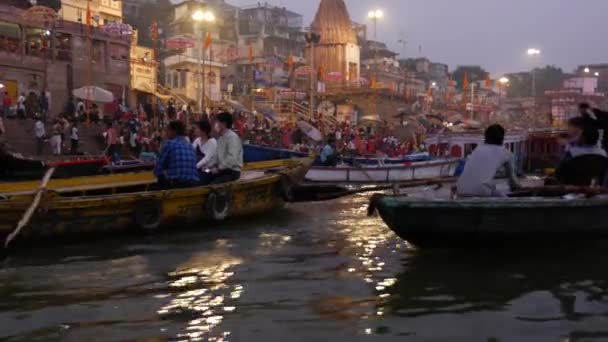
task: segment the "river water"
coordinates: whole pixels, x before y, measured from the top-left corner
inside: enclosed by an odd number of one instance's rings
[[[30,247],[5,260],[0,271],[0,340],[17,341],[339,341],[479,341],[485,342],[526,341],[608,341],[608,272],[604,263],[608,254],[607,245],[557,247],[539,250],[512,248],[476,251],[418,249],[400,240],[377,218],[366,218],[367,196],[363,195],[325,203],[297,204],[263,217],[226,223],[216,227],[144,237],[131,236],[105,240],[95,239],[46,248],[42,246]]]

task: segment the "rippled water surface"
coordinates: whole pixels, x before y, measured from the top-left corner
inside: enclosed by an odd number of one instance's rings
[[[293,205],[277,213],[253,219],[232,222],[215,227],[146,237],[118,237],[114,239],[85,241],[27,248],[5,261],[0,271],[0,340],[17,341],[302,341],[479,341],[488,342],[521,341],[608,341],[608,246],[599,244],[560,247],[538,250],[512,248],[496,251],[429,250],[417,249],[400,240],[377,218],[365,217],[367,197],[361,196],[327,203]]]

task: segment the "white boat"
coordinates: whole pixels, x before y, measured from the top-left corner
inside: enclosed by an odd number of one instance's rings
[[[310,182],[343,183],[369,184],[388,183],[400,183],[409,181],[431,179],[443,177],[451,177],[455,175],[459,165],[462,159],[441,159],[436,160],[411,163],[407,165],[398,166],[394,165],[390,166],[374,167],[314,167],[310,169],[306,175],[306,181]]]
[[[476,147],[484,142],[484,133],[480,131],[478,132],[462,132],[446,133],[430,136],[424,140],[431,156],[437,157],[466,158],[471,154]],[[508,131],[505,137],[504,146],[507,150],[512,152],[515,158],[516,166],[519,171],[522,171],[524,167],[524,162],[527,156],[527,132],[523,131]]]

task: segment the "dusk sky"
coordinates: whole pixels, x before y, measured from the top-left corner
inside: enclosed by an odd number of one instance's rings
[[[479,64],[495,74],[529,69],[535,64],[524,54],[529,47],[539,47],[543,53],[537,65],[553,64],[570,71],[579,64],[608,62],[608,25],[604,22],[608,9],[608,0],[377,0],[346,0],[352,20],[363,23],[368,22],[367,14],[370,9],[380,8],[386,14],[378,28],[378,39],[387,42],[392,49],[409,57],[427,56],[432,60],[449,64],[451,68],[461,64]],[[304,15],[305,26],[309,26],[320,0],[272,0],[269,4],[286,7]],[[258,2],[251,0],[226,0],[233,5],[252,5]],[[406,49],[397,42],[403,34],[408,42]],[[422,54],[418,52],[422,45]]]

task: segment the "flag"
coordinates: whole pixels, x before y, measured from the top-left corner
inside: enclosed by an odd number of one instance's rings
[[[156,19],[154,19],[152,26],[152,38],[155,43],[158,39],[158,23]]]
[[[467,101],[468,103],[467,91],[469,87],[468,73],[466,72],[465,71],[463,83],[462,99],[462,103],[466,105]]]
[[[294,64],[294,58],[292,53],[291,52],[288,58],[288,64],[290,71],[293,68]]]
[[[208,50],[211,47],[212,43],[212,37],[210,32],[207,32],[206,37],[204,43],[204,50]]]
[[[90,35],[90,33],[92,22],[92,16],[90,6],[90,4],[87,0],[87,5],[85,22],[87,27],[87,34]]]
[[[485,88],[488,89],[492,88],[492,82],[490,76],[490,75],[488,72],[485,82]]]
[[[249,62],[253,62],[254,58],[253,47],[254,46],[250,43],[248,47],[248,56]]]

